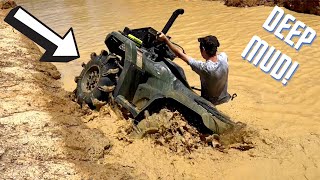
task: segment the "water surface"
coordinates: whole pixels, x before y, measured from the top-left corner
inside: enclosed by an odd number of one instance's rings
[[[311,47],[304,47],[298,52],[263,29],[262,25],[273,8],[269,7],[239,8],[225,6],[221,3],[209,1],[180,1],[130,0],[119,0],[115,1],[107,0],[54,0],[50,1],[40,0],[18,0],[18,4],[24,7],[50,27],[62,35],[72,26],[78,43],[81,58],[66,64],[55,63],[61,72],[65,89],[71,91],[75,88],[74,77],[80,73],[81,69],[80,63],[88,61],[91,52],[99,53],[101,49],[105,49],[104,40],[108,32],[122,30],[125,26],[136,28],[151,26],[158,30],[161,30],[173,11],[178,8],[185,8],[185,14],[179,17],[168,33],[175,42],[183,46],[188,54],[196,58],[201,59],[198,48],[197,38],[210,34],[217,36],[221,45],[219,50],[227,53],[229,57],[230,72],[229,77],[229,93],[237,92],[238,98],[233,102],[220,106],[219,109],[223,110],[236,119],[276,130],[280,134],[285,136],[289,133],[299,133],[313,131],[319,131],[320,119],[320,95],[319,64],[320,58],[320,42],[317,38]],[[300,67],[294,76],[285,87],[257,68],[242,59],[240,55],[253,35],[257,35],[281,51],[300,63]],[[284,11],[291,14],[320,33],[320,16],[301,14],[286,10]],[[187,78],[191,85],[200,86],[199,77],[184,63],[180,60],[174,60],[186,70]]]

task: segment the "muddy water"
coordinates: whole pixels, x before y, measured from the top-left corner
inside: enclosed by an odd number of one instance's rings
[[[50,1],[38,0],[29,1],[25,0],[18,0],[18,3],[30,11],[50,27],[62,35],[71,27],[73,27],[77,40],[81,58],[67,64],[56,64],[63,75],[62,79],[65,89],[72,91],[75,86],[73,78],[81,72],[80,63],[88,61],[91,51],[100,52],[101,49],[105,49],[104,40],[108,32],[121,30],[126,26],[135,28],[151,26],[160,31],[173,11],[178,8],[185,8],[185,14],[177,19],[169,33],[173,41],[183,46],[188,54],[200,60],[197,38],[208,34],[216,35],[219,39],[221,45],[219,50],[227,53],[229,57],[230,71],[229,81],[230,93],[237,92],[238,98],[232,102],[218,107],[236,119],[268,129],[272,129],[277,133],[283,136],[294,136],[301,133],[319,132],[320,118],[320,98],[319,94],[320,90],[319,70],[320,60],[320,42],[317,38],[311,47],[305,46],[298,52],[263,29],[262,25],[272,9],[271,7],[238,8],[228,7],[219,2],[203,1],[165,1],[143,0],[120,0],[116,1],[106,0],[82,0],[78,1],[72,0],[54,0]],[[286,87],[250,64],[242,59],[240,55],[253,35],[257,35],[301,64],[299,69]],[[320,34],[320,16],[301,14],[286,10],[284,11],[291,14],[312,28]],[[175,60],[185,69],[189,83],[198,87],[200,83],[198,77],[189,67],[179,60]]]

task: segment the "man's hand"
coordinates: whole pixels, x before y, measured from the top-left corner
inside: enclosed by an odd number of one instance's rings
[[[177,56],[187,63],[189,64],[189,59],[192,58],[188,56],[179,48],[178,48],[173,44],[171,42],[166,35],[161,32],[158,32],[157,34],[158,38],[156,38],[160,41],[164,41],[168,46],[175,54]]]
[[[167,36],[163,33],[162,32],[158,32],[157,35],[158,37],[156,38],[160,41],[162,41],[167,42],[168,40]]]

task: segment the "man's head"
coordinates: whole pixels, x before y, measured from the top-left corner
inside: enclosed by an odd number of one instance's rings
[[[215,36],[210,35],[205,37],[199,38],[198,37],[198,42],[200,42],[200,48],[201,54],[204,59],[208,59],[216,55],[217,49],[220,45],[220,44],[218,40]]]

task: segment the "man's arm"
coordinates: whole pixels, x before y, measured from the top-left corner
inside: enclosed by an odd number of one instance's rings
[[[191,57],[187,55],[179,48],[172,43],[166,36],[167,35],[165,35],[161,32],[159,35],[159,40],[164,41],[168,46],[175,54],[178,57],[184,61],[189,64],[189,59],[190,61]]]
[[[175,45],[161,32],[158,37],[158,38],[160,41],[164,41],[168,46],[175,54],[177,56],[184,61],[190,65],[193,71],[194,70],[197,74],[201,75],[204,75],[210,73],[207,66],[206,67],[206,63],[199,61],[198,61],[187,55],[179,48]]]

